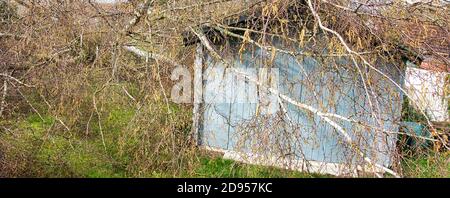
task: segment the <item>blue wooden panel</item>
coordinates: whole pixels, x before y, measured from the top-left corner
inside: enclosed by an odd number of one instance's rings
[[[202,144],[223,149],[253,151],[252,142],[264,142],[275,155],[284,153],[274,153],[282,149],[287,150],[297,158],[305,158],[309,160],[344,163],[357,163],[355,150],[347,145],[337,131],[322,119],[291,104],[285,103],[288,112],[287,116],[277,112],[272,115],[263,115],[259,113],[258,103],[250,99],[241,99],[243,94],[251,98],[258,97],[258,90],[255,86],[239,84],[236,75],[224,72],[224,66],[206,55],[206,64],[207,68],[204,74],[205,84],[204,96],[205,102],[202,129]],[[391,131],[398,131],[397,121],[400,116],[401,106],[401,95],[398,89],[394,88],[387,80],[374,74],[376,78],[371,80],[377,83],[372,86],[374,95],[372,99],[376,105],[377,116],[381,118],[382,123],[376,122],[372,117],[365,91],[359,76],[346,70],[347,67],[333,67],[332,64],[344,66],[350,62],[343,58],[337,59],[329,63],[323,63],[311,57],[306,57],[299,61],[288,55],[277,54],[272,62],[272,67],[278,68],[279,76],[277,89],[282,93],[291,97],[302,103],[312,106],[324,112],[334,113]],[[390,163],[396,139],[396,135],[388,135],[383,132],[368,128],[363,128],[352,123],[333,119],[345,129],[355,141],[358,148],[378,162],[386,165]],[[271,59],[271,54],[256,48],[253,53],[249,52],[234,56],[230,59],[235,68],[239,68],[250,75],[256,77],[253,73],[244,68],[261,68],[265,64],[264,60]],[[260,134],[268,129],[272,130],[266,142],[262,140]],[[389,65],[385,63],[380,63],[383,71],[389,71]],[[262,132],[255,131],[246,136],[243,132],[247,132],[252,127]],[[398,81],[399,71],[391,75]],[[219,100],[215,99],[218,95],[227,100]],[[286,123],[290,118],[293,122]]]

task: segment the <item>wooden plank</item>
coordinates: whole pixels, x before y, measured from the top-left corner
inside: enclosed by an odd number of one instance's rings
[[[202,79],[203,71],[203,46],[199,43],[198,45],[197,43],[194,65],[194,97],[193,118],[193,125],[191,133],[193,142],[196,146],[197,145],[201,144],[200,137],[201,139],[199,132],[201,114],[200,109],[202,101],[203,95],[203,82],[202,84],[203,78]]]

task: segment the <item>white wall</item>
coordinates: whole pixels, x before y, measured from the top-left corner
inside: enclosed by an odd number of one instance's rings
[[[407,67],[406,71],[405,80],[405,88],[408,93],[413,99],[413,100],[418,102],[418,105],[424,109],[428,115],[431,121],[449,121],[449,115],[447,110],[448,106],[448,96],[446,99],[444,94],[446,77],[450,73],[442,72],[438,72],[420,69],[411,67]]]

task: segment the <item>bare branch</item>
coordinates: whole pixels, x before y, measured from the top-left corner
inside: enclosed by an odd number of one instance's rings
[[[5,73],[0,73],[0,76],[6,78],[10,79],[18,83],[18,84],[31,88],[36,86],[25,84],[27,83],[24,83],[18,79],[12,76]]]

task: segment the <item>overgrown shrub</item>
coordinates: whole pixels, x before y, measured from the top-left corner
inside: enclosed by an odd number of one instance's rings
[[[8,115],[4,115],[0,123],[0,176],[22,177],[26,176],[37,177],[125,177],[176,176],[190,169],[196,159],[195,147],[190,142],[189,136],[191,121],[189,106],[182,106],[165,102],[157,76],[151,74],[146,68],[155,68],[157,63],[153,62],[147,63],[117,48],[116,42],[120,35],[112,29],[105,28],[105,24],[96,22],[91,19],[98,13],[89,4],[70,2],[61,2],[53,7],[36,5],[30,9],[35,13],[16,20],[8,27],[21,37],[8,37],[2,40],[0,59],[5,66],[0,72],[12,73],[31,86],[26,88],[12,82],[8,89]],[[1,19],[10,17],[8,4],[1,1]],[[116,75],[111,77],[111,71],[115,64],[120,65]],[[169,79],[162,79],[162,84],[167,84]],[[165,72],[159,75],[168,76]],[[10,54],[16,54],[12,59]]]

